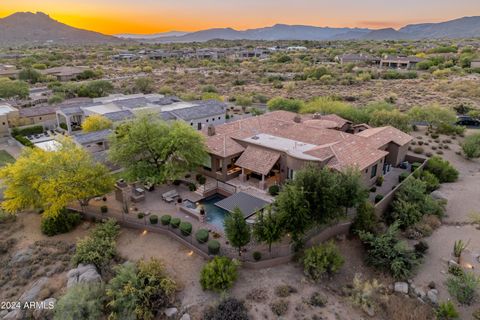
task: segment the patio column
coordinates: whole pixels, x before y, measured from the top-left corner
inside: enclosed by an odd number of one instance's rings
[[[266,175],[262,174],[262,179],[259,183],[259,188],[263,190],[264,190],[266,186],[265,180],[265,176]]]
[[[239,175],[241,181],[244,182],[246,181],[246,177],[245,172],[243,167],[242,166],[241,171],[240,177]]]

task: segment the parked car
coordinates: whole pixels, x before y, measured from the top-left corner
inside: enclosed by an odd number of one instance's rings
[[[469,116],[457,116],[457,120],[456,124],[458,125],[469,126],[480,126],[480,120],[475,119]]]

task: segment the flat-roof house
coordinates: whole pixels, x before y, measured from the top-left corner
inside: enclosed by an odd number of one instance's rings
[[[358,54],[346,54],[340,55],[335,57],[335,60],[341,64],[347,64],[351,63],[356,64],[362,63],[363,64],[379,64],[380,62],[380,58],[372,56],[367,54],[360,53]]]
[[[249,180],[258,182],[258,187],[263,189],[273,184],[277,184],[294,177],[296,171],[311,163],[341,171],[349,167],[354,167],[362,172],[362,178],[367,186],[373,185],[378,177],[404,160],[412,137],[392,127],[387,127],[366,129],[358,134],[352,134],[338,129],[339,125],[333,126],[333,120],[316,119],[312,116],[301,116],[287,111],[276,111],[266,114],[216,126],[210,126],[201,132],[205,135],[209,157],[201,170],[203,174],[224,182],[237,177],[244,181]],[[337,120],[341,117],[330,117]]]
[[[423,59],[416,57],[388,56],[386,56],[381,59],[380,63],[380,67],[384,67],[396,69],[414,69],[417,63],[418,63],[424,60]]]
[[[76,79],[78,75],[79,75],[88,68],[84,67],[78,67],[62,66],[60,67],[56,67],[43,70],[41,70],[41,74],[48,75],[56,77],[58,81],[68,81]]]
[[[137,94],[127,95],[118,94],[91,100],[60,106],[56,113],[57,123],[59,127],[63,127],[69,133],[80,129],[82,124],[86,117],[94,114],[103,115],[114,122],[121,121],[132,118],[136,114],[147,111],[157,113],[162,116],[164,120],[181,120],[186,122],[198,130],[209,124],[221,124],[225,122],[226,104],[215,100],[211,100],[186,102],[181,100],[176,97],[168,97],[158,94]]]

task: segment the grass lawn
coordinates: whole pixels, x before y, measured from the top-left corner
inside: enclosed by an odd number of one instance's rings
[[[8,153],[8,152],[4,150],[0,150],[0,167],[2,167],[9,163],[11,163],[15,161],[15,158]]]

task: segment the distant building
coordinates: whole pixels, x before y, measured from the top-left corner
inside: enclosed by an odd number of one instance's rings
[[[359,64],[361,63],[366,64],[379,64],[380,62],[380,58],[365,54],[361,53],[359,54],[345,54],[338,56],[335,57],[335,60],[341,64],[350,64],[348,63]]]
[[[75,103],[60,105],[56,112],[57,124],[69,133],[80,129],[83,122],[88,116],[95,114],[103,115],[113,121],[122,121],[134,117],[138,112],[147,111],[158,113],[164,120],[181,120],[187,122],[193,127],[199,130],[209,124],[222,124],[225,122],[226,104],[215,100],[186,102],[181,100],[176,97],[168,97],[158,94],[135,94],[129,95],[117,94],[102,98],[98,98],[88,101],[82,101]]]
[[[383,67],[395,69],[414,69],[417,63],[418,63],[424,60],[423,59],[416,57],[412,57],[392,56],[386,56],[380,60],[380,67]]]
[[[58,81],[68,81],[76,79],[78,75],[79,75],[88,68],[84,67],[77,67],[63,66],[61,67],[56,67],[43,70],[40,71],[42,74],[56,77]]]
[[[10,125],[11,125],[15,124],[18,119],[19,115],[19,111],[8,103],[3,101],[0,101],[0,137],[4,137],[9,135],[9,131]]]
[[[471,64],[471,68],[480,68],[480,59],[476,60],[472,60]]]

